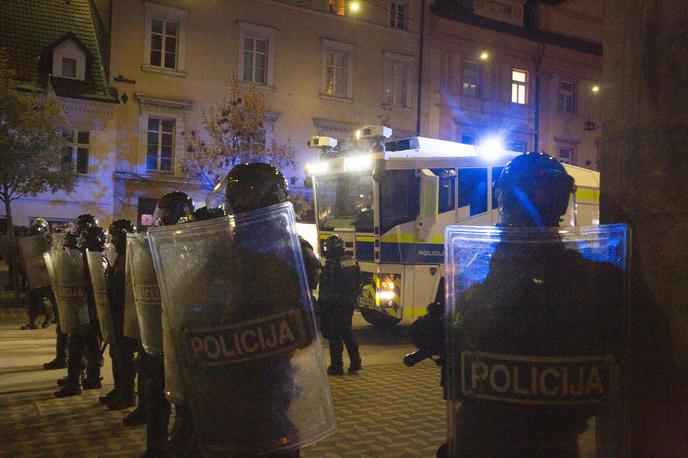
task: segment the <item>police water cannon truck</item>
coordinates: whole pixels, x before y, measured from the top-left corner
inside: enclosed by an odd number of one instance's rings
[[[364,281],[357,305],[363,317],[374,326],[385,327],[402,322],[410,322],[425,314],[427,303],[444,300],[444,230],[450,224],[475,225],[495,225],[498,220],[497,202],[492,184],[508,161],[520,153],[499,148],[484,148],[448,141],[419,137],[385,140],[391,136],[391,129],[380,126],[365,126],[356,134],[357,146],[336,156],[323,155],[318,162],[307,164],[307,183],[313,187],[318,239],[321,245],[330,235],[337,234],[344,240],[345,248],[359,263]],[[574,178],[576,187],[561,225],[566,226],[599,224],[599,172],[564,164],[567,173]],[[358,147],[362,143],[368,143],[365,149]]]

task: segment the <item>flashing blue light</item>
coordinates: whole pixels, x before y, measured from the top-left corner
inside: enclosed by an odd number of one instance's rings
[[[476,148],[480,156],[487,160],[493,160],[501,156],[505,153],[505,147],[501,137],[499,136],[491,136],[486,138],[478,144]]]

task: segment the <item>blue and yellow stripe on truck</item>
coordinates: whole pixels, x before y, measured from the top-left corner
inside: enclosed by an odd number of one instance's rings
[[[374,237],[367,235],[356,235],[355,244],[356,259],[359,261],[370,262],[416,264],[440,264],[444,263],[444,239],[443,234],[434,235],[429,242],[424,242],[416,241],[413,234],[392,233],[383,235],[380,242],[380,260],[374,260]]]

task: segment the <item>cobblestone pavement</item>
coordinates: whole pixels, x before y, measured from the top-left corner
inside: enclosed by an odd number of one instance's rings
[[[54,341],[54,328],[34,331],[18,331],[24,317],[22,312],[0,310],[0,457],[57,457],[61,456],[106,457],[139,457],[144,451],[145,427],[126,428],[120,421],[127,411],[111,412],[99,404],[97,398],[112,388],[108,360],[103,373],[106,377],[103,389],[87,391],[82,395],[63,399],[54,399],[55,381],[65,371],[43,371],[39,364],[50,359]],[[337,420],[337,433],[302,450],[302,457],[432,457],[445,436],[445,405],[441,398],[441,389],[438,384],[439,370],[433,363],[426,361],[410,369],[399,363],[383,363],[366,366],[359,375],[329,378]]]

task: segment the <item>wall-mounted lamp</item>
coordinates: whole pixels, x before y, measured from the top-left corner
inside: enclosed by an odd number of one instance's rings
[[[480,54],[480,56],[479,56],[481,60],[487,60],[489,57],[489,52],[488,54],[487,50],[483,49]]]

